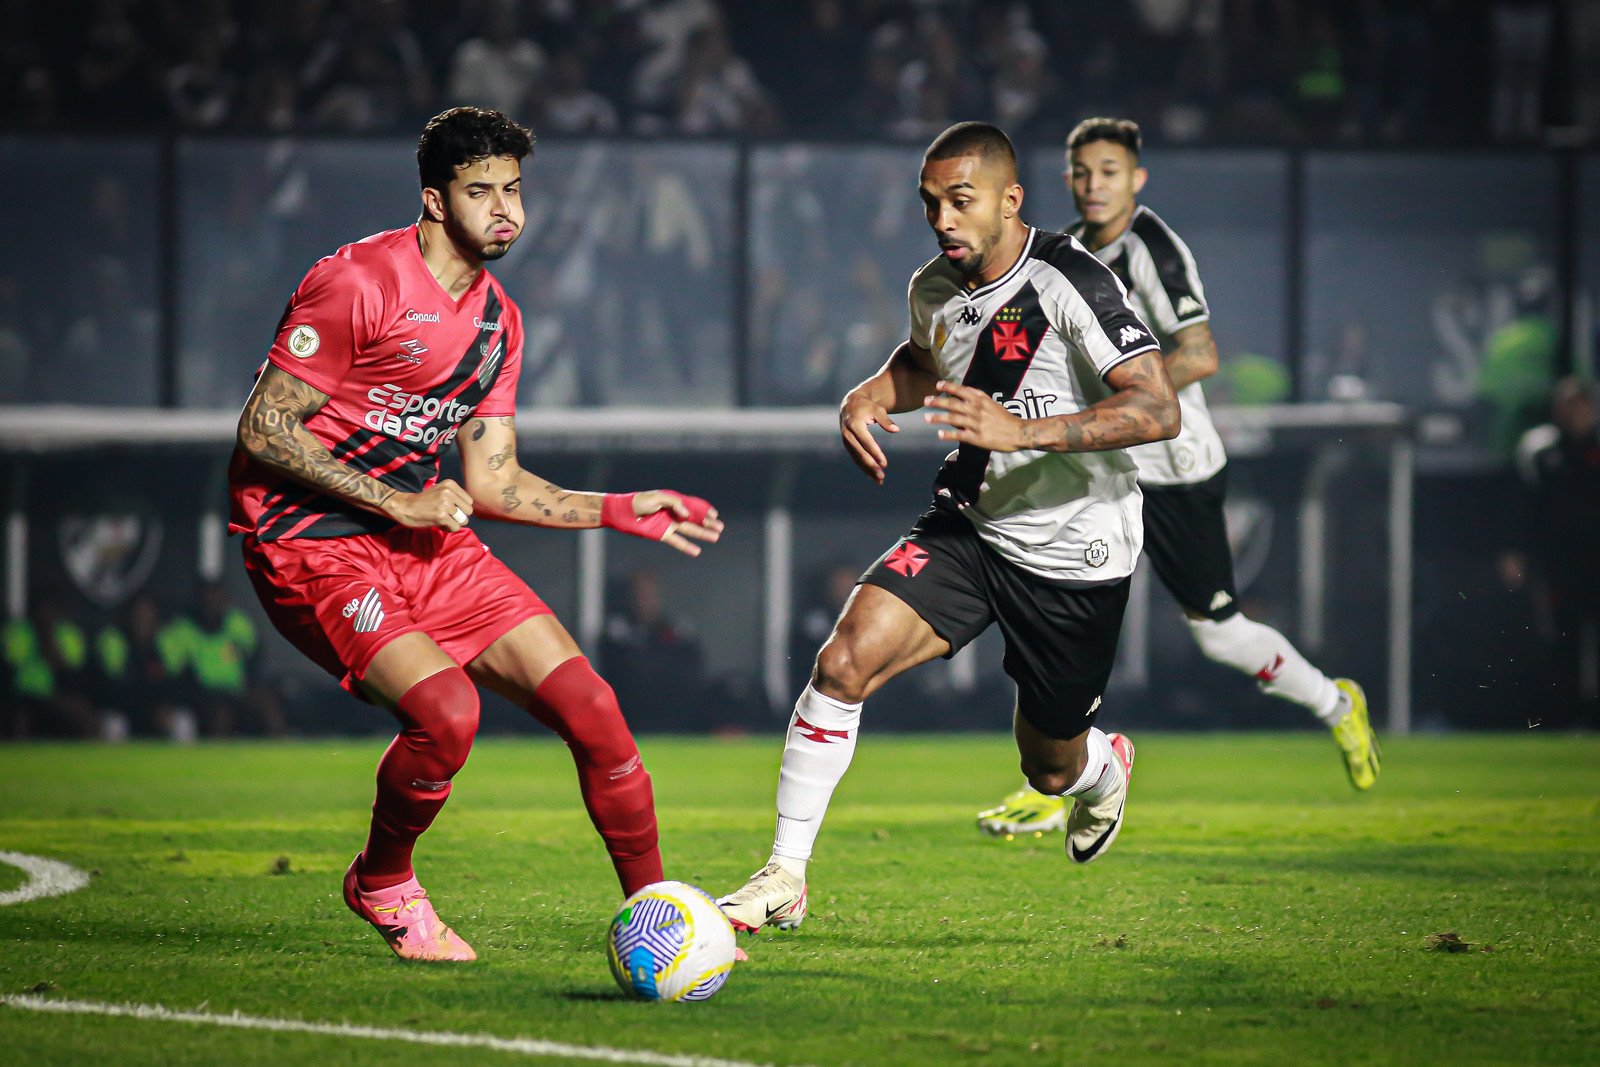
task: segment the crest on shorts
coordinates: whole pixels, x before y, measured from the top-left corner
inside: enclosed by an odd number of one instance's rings
[[[909,540],[905,540],[885,558],[884,565],[908,578],[914,578],[930,559],[929,553]]]
[[[153,513],[129,512],[62,516],[57,529],[59,550],[66,572],[78,590],[88,599],[104,609],[114,609],[129,599],[146,583],[159,558],[163,533],[162,521]]]

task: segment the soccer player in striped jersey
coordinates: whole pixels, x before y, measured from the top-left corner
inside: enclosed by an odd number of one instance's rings
[[[1135,122],[1095,117],[1079,124],[1068,137],[1067,183],[1081,217],[1069,230],[1122,280],[1137,311],[1156,333],[1182,409],[1182,430],[1176,438],[1129,448],[1139,468],[1147,553],[1155,573],[1180,603],[1194,638],[1207,657],[1256,678],[1263,691],[1306,707],[1331,728],[1353,786],[1370,789],[1380,770],[1380,753],[1361,687],[1350,679],[1330,679],[1308,661],[1281,633],[1240,613],[1223,511],[1227,474],[1225,450],[1208,412],[1201,381],[1217,370],[1217,355],[1209,326],[1209,310],[1193,255],[1176,233],[1137,198],[1148,177],[1140,163],[1141,135]],[[1064,829],[1066,818],[1062,800],[1023,788],[978,817],[979,828],[994,835]]]
[[[470,961],[474,949],[440,920],[412,868],[413,846],[442,808],[469,753],[479,722],[479,684],[514,702],[562,737],[575,760],[582,797],[627,895],[663,877],[651,783],[613,693],[543,601],[468,528],[470,518],[569,529],[609,526],[695,555],[723,529],[715,510],[702,500],[662,491],[608,494],[566,490],[520,468],[513,420],[524,338],[520,312],[485,266],[508,251],[523,229],[521,161],[533,151],[530,133],[498,112],[465,107],[439,114],[424,129],[417,151],[423,212],[416,223],[350,244],[314,265],[293,295],[243,413],[230,475],[231,531],[241,534],[245,566],[269,619],[293,645],[352,692],[392,709],[402,729],[380,761],[368,839],[344,876],[344,900],[404,959]],[[460,453],[464,484],[440,477],[440,454],[454,442]]]

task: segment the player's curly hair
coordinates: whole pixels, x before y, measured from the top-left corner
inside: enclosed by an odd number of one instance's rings
[[[453,179],[457,168],[491,156],[511,156],[520,161],[533,153],[534,138],[530,131],[499,111],[466,106],[448,109],[427,122],[418,143],[417,158],[421,187],[445,190]]]
[[[1136,158],[1141,154],[1142,136],[1139,125],[1132,120],[1107,117],[1093,117],[1082,121],[1069,133],[1067,140],[1068,155],[1083,145],[1099,141],[1105,141],[1122,145]]]

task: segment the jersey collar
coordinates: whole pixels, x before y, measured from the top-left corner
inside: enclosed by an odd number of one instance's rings
[[[414,266],[432,287],[453,314],[467,307],[471,298],[478,292],[489,272],[486,267],[480,270],[475,278],[459,299],[451,297],[433,274],[423,257],[420,245],[419,226],[415,222],[405,230],[405,241],[408,251],[408,255]]]
[[[1030,257],[1035,238],[1037,234],[1037,228],[1030,226],[1026,241],[1017,259],[1003,276],[974,290],[961,289],[968,301],[975,301],[1003,286],[1016,276]]]

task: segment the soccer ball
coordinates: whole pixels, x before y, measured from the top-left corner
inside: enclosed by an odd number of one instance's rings
[[[722,987],[734,963],[736,948],[734,929],[711,897],[699,888],[679,881],[663,881],[643,887],[624,902],[612,920],[607,937],[608,956],[613,976],[624,991],[639,999],[670,1001],[707,1000]]]

